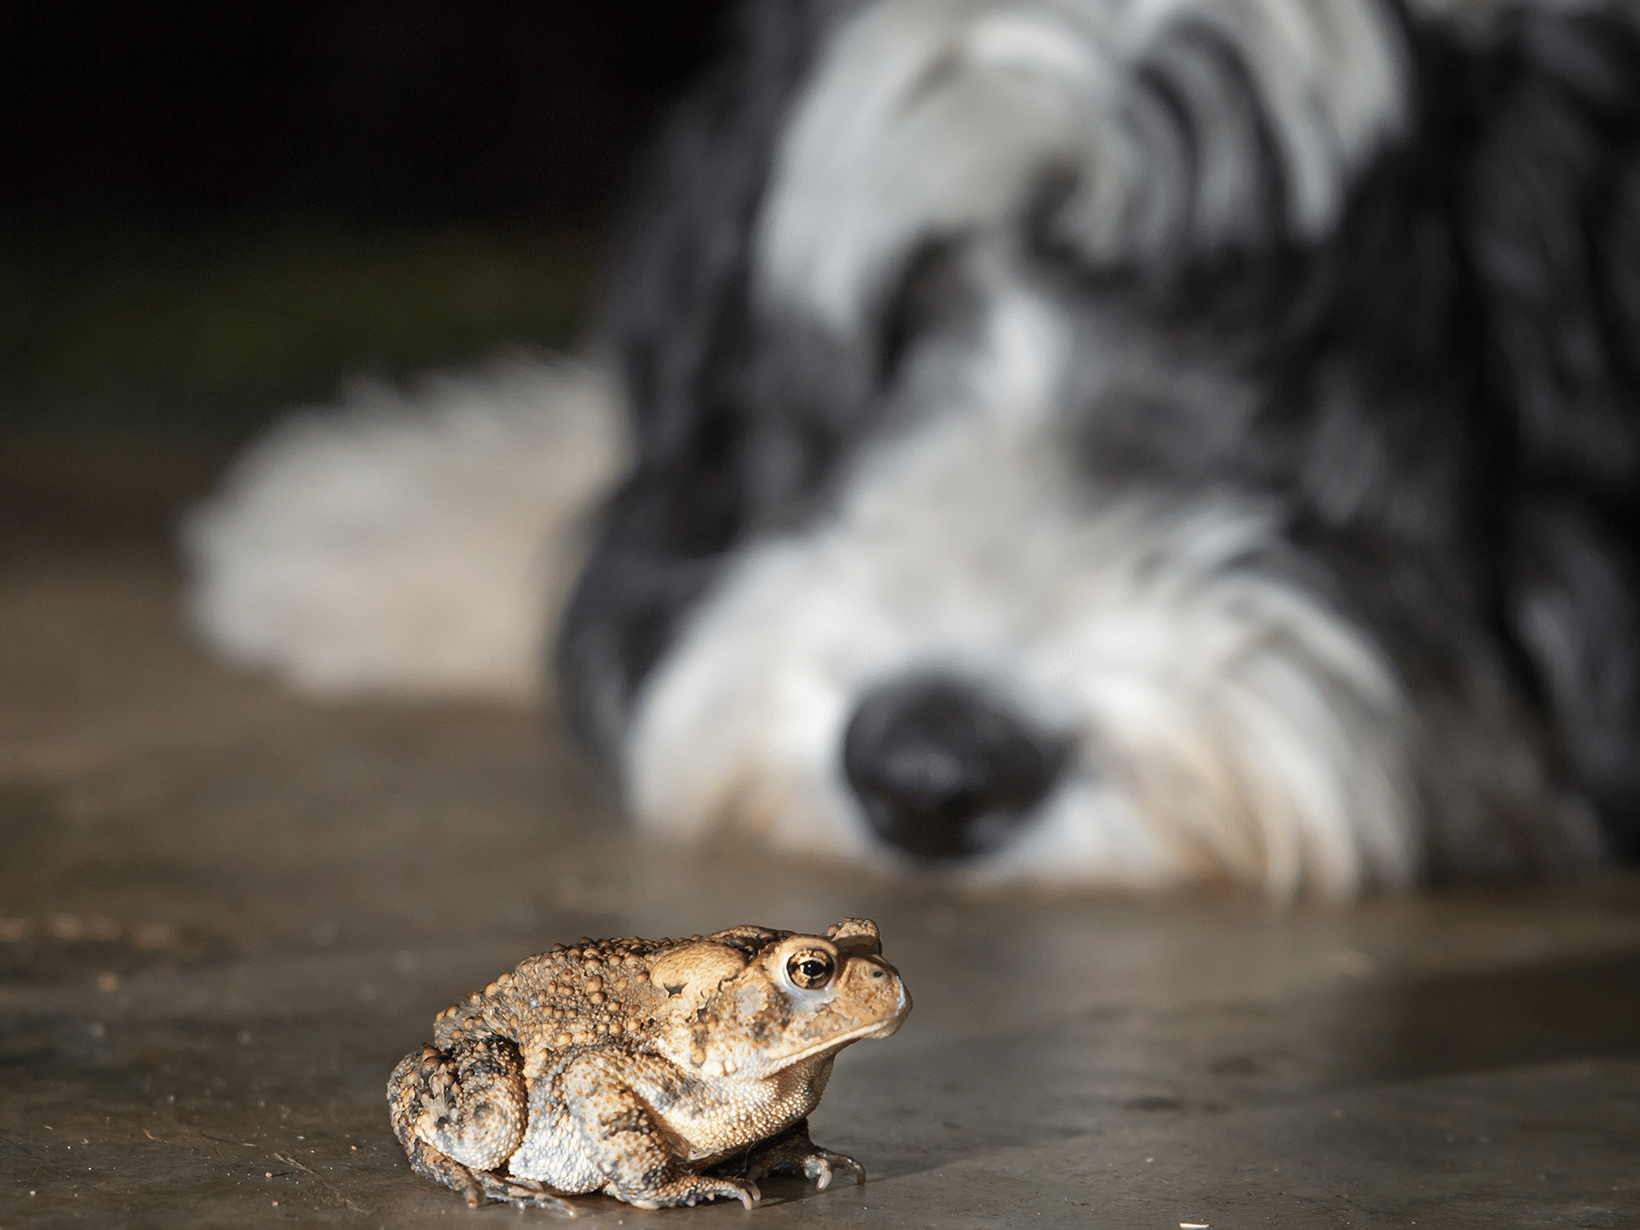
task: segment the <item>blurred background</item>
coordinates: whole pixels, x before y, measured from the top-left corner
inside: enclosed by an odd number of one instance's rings
[[[8,6],[0,21],[0,431],[14,439],[44,434],[241,438],[284,405],[328,397],[348,374],[396,375],[470,360],[505,343],[572,344],[586,321],[612,205],[656,116],[711,52],[724,0],[634,0],[611,6],[548,0],[368,0],[221,5],[69,3]]]

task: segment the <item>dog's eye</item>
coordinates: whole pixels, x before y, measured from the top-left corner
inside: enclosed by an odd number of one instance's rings
[[[801,989],[810,990],[822,988],[830,979],[834,970],[834,959],[823,950],[807,949],[793,954],[788,960],[786,968],[788,976],[794,985]]]

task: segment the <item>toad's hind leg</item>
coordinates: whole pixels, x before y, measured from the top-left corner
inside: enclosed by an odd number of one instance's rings
[[[427,1045],[403,1059],[390,1078],[387,1090],[394,1133],[404,1146],[414,1172],[458,1191],[472,1207],[490,1199],[574,1211],[540,1185],[496,1173],[523,1143],[528,1117],[526,1088],[519,1053],[511,1041],[491,1036],[457,1042],[446,1052]]]
[[[551,1209],[575,1217],[575,1207],[561,1199],[543,1184],[485,1170],[476,1170],[459,1163],[423,1141],[415,1140],[407,1150],[413,1171],[446,1186],[462,1195],[469,1207],[476,1208],[487,1200],[509,1203],[522,1208],[530,1207]]]

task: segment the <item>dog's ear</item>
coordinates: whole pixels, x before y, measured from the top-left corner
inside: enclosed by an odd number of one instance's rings
[[[1507,494],[1507,607],[1511,630],[1536,687],[1546,699],[1580,783],[1604,821],[1606,842],[1616,854],[1640,854],[1640,615],[1633,588],[1640,571],[1640,32],[1626,22],[1600,14],[1522,11],[1502,31],[1475,107],[1483,128],[1463,175],[1463,240],[1479,281],[1497,440],[1510,440],[1519,468],[1518,485]]]
[[[1490,351],[1515,413],[1522,464],[1615,493],[1633,491],[1640,472],[1640,440],[1634,407],[1640,399],[1640,78],[1640,39],[1628,24],[1606,16],[1524,12],[1511,22],[1491,58],[1474,106],[1484,126],[1465,167],[1462,192],[1465,241],[1482,288]]]

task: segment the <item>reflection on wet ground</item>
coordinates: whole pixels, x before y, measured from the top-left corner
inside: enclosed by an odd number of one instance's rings
[[[848,1051],[813,1125],[816,1139],[862,1158],[873,1181],[817,1194],[792,1181],[771,1184],[758,1224],[845,1218],[880,1225],[1273,1226],[1631,1226],[1640,1213],[1640,879],[1284,912],[1213,897],[1150,904],[1022,896],[954,897],[929,884],[878,881],[797,859],[734,850],[682,853],[636,843],[541,718],[492,711],[312,706],[205,663],[176,625],[176,573],[148,520],[140,532],[31,523],[0,542],[0,1225],[298,1222],[397,1225],[520,1217],[496,1206],[471,1214],[449,1193],[409,1177],[387,1124],[383,1085],[395,1060],[429,1035],[434,1013],[540,948],[587,934],[685,934],[739,922],[817,928],[847,913],[875,917],[918,1005],[901,1034]],[[677,1226],[744,1218],[739,1205],[647,1214],[591,1197],[577,1203],[597,1223],[660,1217]]]

